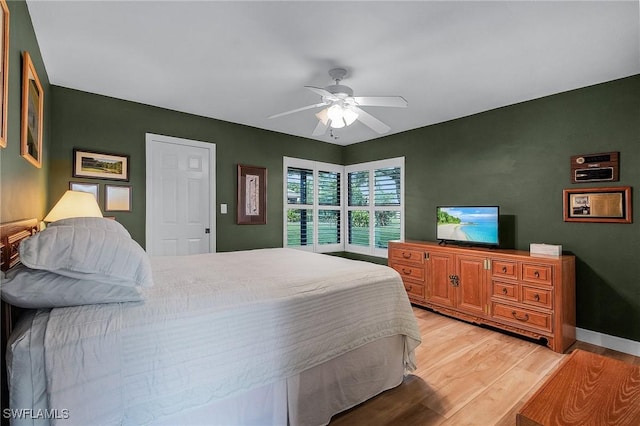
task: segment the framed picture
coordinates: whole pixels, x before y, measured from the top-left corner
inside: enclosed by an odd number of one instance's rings
[[[129,186],[105,185],[105,196],[104,211],[131,211],[132,200],[131,195],[131,187]]]
[[[88,183],[78,182],[70,182],[69,189],[75,191],[87,192],[93,194],[98,202],[99,188],[99,184]]]
[[[632,223],[632,216],[631,187],[627,186],[620,187],[587,188],[577,189],[565,189],[563,192],[563,201],[564,221],[573,222],[599,222],[622,223]]]
[[[9,12],[6,0],[0,0],[0,87],[0,147],[7,147],[7,121],[8,99],[8,72],[9,50]]]
[[[266,199],[267,169],[262,167],[237,164],[237,178],[238,190],[236,212],[237,210],[237,224],[266,224]]]
[[[42,164],[43,113],[44,99],[43,101],[44,93],[29,53],[25,51],[23,55],[22,96],[21,133],[21,154],[24,158],[35,166],[40,168]]]
[[[73,149],[73,177],[77,177],[101,179],[114,180],[129,181],[129,155],[113,154],[98,152],[87,151],[75,148]]]

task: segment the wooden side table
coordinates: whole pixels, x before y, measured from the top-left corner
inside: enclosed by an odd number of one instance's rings
[[[516,422],[518,426],[542,425],[546,426],[567,425],[613,425],[620,426],[624,425],[635,426],[640,425],[640,367],[581,350],[575,350],[523,406],[516,416]]]

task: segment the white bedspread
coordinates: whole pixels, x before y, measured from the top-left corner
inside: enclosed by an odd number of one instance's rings
[[[70,417],[60,424],[147,424],[165,415],[252,389],[298,373],[379,338],[398,334],[405,335],[405,369],[415,369],[413,353],[420,341],[419,331],[399,275],[389,267],[289,249],[264,249],[249,251],[151,259],[155,286],[147,290],[146,302],[83,306],[51,310],[45,338],[45,360],[50,409],[67,409]]]

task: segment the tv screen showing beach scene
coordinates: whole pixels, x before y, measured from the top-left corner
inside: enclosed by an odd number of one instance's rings
[[[447,241],[454,241],[483,244],[492,245],[498,245],[499,241],[498,236],[498,227],[499,209],[497,206],[479,207],[466,206],[462,207],[455,207],[437,207],[437,231],[436,236],[438,240]]]

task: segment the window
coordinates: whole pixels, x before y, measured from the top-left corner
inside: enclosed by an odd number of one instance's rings
[[[343,171],[343,166],[284,157],[284,170],[286,170],[286,189],[284,234],[285,246],[299,248],[319,252],[340,251],[344,250],[342,238],[342,198],[341,191]]]
[[[343,166],[284,157],[284,168],[286,172],[285,187],[286,198],[284,204],[284,245],[317,252],[348,251],[382,257],[387,257],[387,241],[404,238],[404,157],[348,166]],[[346,217],[346,227],[342,224]],[[341,190],[346,184],[346,191]]]
[[[365,254],[387,257],[387,241],[404,238],[404,227],[403,223],[404,215],[404,157],[387,160],[358,164],[345,167],[348,185],[348,199],[346,208],[348,220],[347,227],[347,239],[345,243],[345,250]]]

